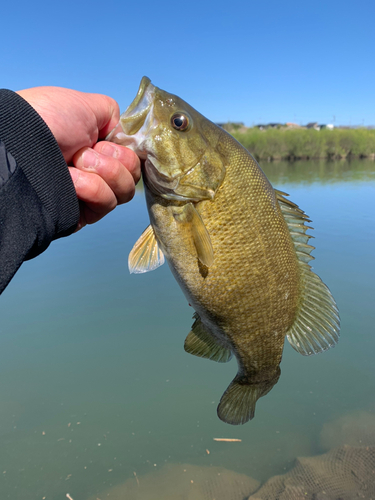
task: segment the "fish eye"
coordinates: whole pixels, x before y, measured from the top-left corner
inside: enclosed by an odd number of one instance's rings
[[[171,123],[173,127],[174,128],[179,131],[186,131],[189,126],[189,118],[185,115],[181,113],[177,113],[173,115],[171,119]]]

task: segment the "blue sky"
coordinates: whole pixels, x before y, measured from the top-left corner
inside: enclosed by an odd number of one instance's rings
[[[180,96],[213,121],[242,121],[246,124],[293,121],[302,124],[311,121],[341,125],[375,125],[375,36],[374,32],[375,0],[342,1],[330,0],[323,1],[299,0],[269,1],[235,0],[210,2],[206,0],[185,2],[160,0],[131,2],[127,0],[88,1],[68,0],[61,2],[19,0],[15,2],[3,2],[1,9],[1,45],[0,86],[14,90],[38,85],[53,85],[73,88],[83,91],[105,93],[115,98],[123,111],[135,96],[141,77],[146,74],[155,85]]]

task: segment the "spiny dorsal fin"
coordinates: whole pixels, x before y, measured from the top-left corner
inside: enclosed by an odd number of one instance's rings
[[[165,260],[164,255],[160,248],[156,239],[154,231],[151,225],[149,225],[137,241],[134,246],[129,255],[128,261],[128,265],[130,273],[138,274],[151,271],[157,268],[163,264]]]
[[[202,323],[199,316],[196,312],[194,316],[196,318],[191,331],[186,338],[184,346],[185,351],[193,355],[213,360],[219,362],[226,362],[230,360],[232,356],[232,352],[228,349],[218,344],[216,340],[206,329]]]
[[[288,340],[294,349],[304,355],[309,355],[321,352],[335,345],[339,338],[340,322],[338,310],[335,301],[328,288],[316,274],[312,272],[309,263],[313,258],[310,254],[314,247],[306,243],[312,236],[306,234],[307,229],[313,229],[304,223],[310,222],[306,214],[296,205],[285,198],[288,194],[275,190],[276,197],[293,241],[300,267],[302,287],[300,303],[296,318],[291,328],[287,333]]]
[[[189,224],[194,243],[197,253],[198,258],[203,265],[209,267],[213,264],[214,258],[214,254],[210,236],[198,212],[192,203],[187,203],[184,207],[174,214],[175,220],[181,223]]]
[[[303,220],[301,221],[311,222],[305,212],[298,207],[299,206],[285,197],[290,196],[286,193],[282,192],[275,189],[276,198],[279,202],[279,205],[283,213],[284,217],[288,217]]]

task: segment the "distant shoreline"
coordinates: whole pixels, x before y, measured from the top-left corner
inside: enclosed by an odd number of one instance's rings
[[[224,128],[232,135],[258,160],[287,160],[291,161],[296,160],[320,159],[331,160],[358,158],[375,159],[375,130],[363,128],[351,129],[324,129],[320,130],[306,129],[271,128],[263,130],[256,128],[231,128],[229,124]]]

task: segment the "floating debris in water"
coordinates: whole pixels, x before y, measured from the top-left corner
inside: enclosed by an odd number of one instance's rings
[[[213,438],[214,441],[225,442],[242,442],[242,440],[240,439],[224,438]]]

